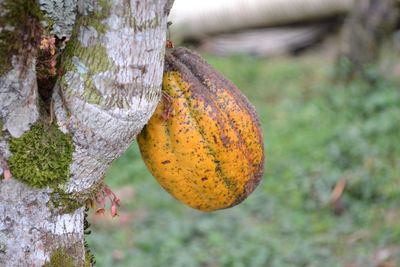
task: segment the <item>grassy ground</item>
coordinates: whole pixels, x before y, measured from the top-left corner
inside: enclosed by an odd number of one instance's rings
[[[372,89],[358,81],[343,85],[332,82],[332,60],[320,55],[265,60],[247,57],[214,58],[208,57],[209,62],[237,84],[257,108],[264,132],[266,155],[266,170],[263,182],[250,198],[237,207],[213,213],[201,213],[180,204],[165,192],[150,175],[143,164],[135,144],[109,169],[106,181],[122,199],[122,206],[119,218],[112,220],[107,217],[92,217],[92,233],[87,240],[95,255],[98,266],[173,267],[226,267],[345,266],[400,266],[400,144],[399,140],[400,124],[400,91],[392,79],[380,79]],[[330,203],[331,192],[340,179],[348,181],[343,194],[335,206]]]

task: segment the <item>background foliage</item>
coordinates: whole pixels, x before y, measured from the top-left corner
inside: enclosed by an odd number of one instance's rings
[[[400,112],[400,91],[397,86],[398,82],[390,72],[381,76],[377,75],[373,87],[357,80],[344,84],[335,81],[332,59],[326,55],[314,54],[293,58],[260,59],[248,57],[236,57],[220,58],[208,56],[209,62],[237,84],[257,108],[264,131],[266,154],[266,169],[264,181],[250,198],[237,207],[212,213],[201,213],[180,204],[165,192],[150,175],[141,159],[135,144],[116,162],[108,172],[106,181],[122,199],[122,207],[119,218],[113,220],[106,217],[92,217],[92,234],[87,238],[97,260],[97,266],[133,266],[216,267],[220,266],[245,267],[271,266],[275,267],[300,266],[400,266],[400,181],[399,177],[400,163],[399,124]],[[339,179],[345,179],[347,183],[338,207],[333,207],[330,201],[331,192]]]

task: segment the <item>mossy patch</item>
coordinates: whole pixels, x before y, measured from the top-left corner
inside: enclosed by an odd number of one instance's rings
[[[59,248],[53,252],[51,256],[50,261],[44,264],[43,267],[61,267],[59,266],[66,267],[73,267],[75,266],[73,257],[64,249],[63,248]]]
[[[95,28],[98,33],[103,34],[107,31],[107,26],[101,21],[105,19],[109,16],[109,9],[112,7],[104,6],[106,7],[102,8],[103,11],[92,12],[90,15],[86,16],[82,16],[78,18],[78,25],[80,25],[91,26]]]
[[[85,204],[81,202],[75,197],[71,194],[70,193],[66,193],[62,190],[58,188],[57,188],[51,193],[50,198],[51,203],[54,208],[58,209],[59,214],[71,213],[73,212],[84,205]]]
[[[10,170],[15,178],[33,187],[41,188],[47,186],[55,187],[68,181],[70,175],[69,168],[72,161],[72,155],[73,149],[72,138],[67,134],[62,133],[56,125],[49,125],[37,124],[32,126],[31,130],[25,133],[20,138],[12,138],[9,143],[12,154],[9,160]]]
[[[85,28],[92,27],[96,30],[98,35],[104,35],[107,30],[107,25],[102,21],[110,15],[111,4],[107,1],[101,1],[97,2],[97,7],[92,10],[88,16],[78,16],[71,38],[63,54],[62,64],[61,68],[65,74],[67,71],[77,72],[77,67],[72,60],[75,55],[79,60],[87,69],[87,74],[80,74],[84,82],[84,88],[83,96],[88,103],[100,105],[105,105],[101,95],[96,88],[92,79],[92,77],[96,74],[107,71],[111,71],[116,68],[113,63],[109,58],[106,48],[99,42],[91,44],[84,47],[78,37],[80,31],[82,27]],[[64,78],[62,78],[61,83],[64,87],[65,92],[68,94],[74,94],[75,90],[70,89]]]
[[[103,178],[99,181],[88,189],[78,194],[66,193],[62,185],[56,186],[58,187],[53,187],[53,191],[50,195],[50,201],[49,206],[50,204],[52,208],[56,209],[59,214],[72,213],[77,209],[85,205],[88,199],[93,199],[97,194],[104,186]]]
[[[0,140],[3,136],[3,127],[4,125],[2,120],[0,118]]]
[[[1,232],[0,233],[0,253],[2,253],[6,252],[7,245],[6,244],[7,238],[5,234]]]
[[[85,253],[85,267],[89,267],[94,266],[96,262],[93,254],[90,249],[88,244],[86,240],[84,241]],[[89,208],[87,208],[85,209],[84,218],[84,233],[85,235],[89,235],[91,233],[90,226],[90,225],[87,219]]]
[[[85,99],[88,103],[100,105],[104,105],[103,100],[101,95],[96,88],[93,81],[92,77],[96,74],[102,72],[108,71],[112,71],[115,67],[111,61],[110,61],[105,47],[100,44],[92,45],[87,47],[83,47],[78,40],[72,40],[68,45],[65,56],[68,59],[64,60],[63,68],[64,72],[70,71],[75,72],[77,71],[76,67],[72,61],[72,56],[74,55],[78,57],[80,62],[82,62],[88,69],[87,74],[80,74],[83,79],[84,83],[84,90],[83,95]],[[69,88],[67,83],[63,77],[61,83],[66,90],[66,94],[73,94],[74,90]]]

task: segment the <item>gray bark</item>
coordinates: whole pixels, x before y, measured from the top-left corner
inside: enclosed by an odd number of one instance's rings
[[[54,115],[60,130],[71,135],[74,147],[69,180],[66,184],[60,184],[57,188],[80,202],[82,206],[67,212],[52,205],[50,200],[54,187],[33,188],[14,179],[0,180],[0,266],[42,266],[50,261],[55,252],[61,249],[73,258],[74,266],[83,266],[85,258],[83,227],[84,207],[85,200],[91,197],[98,187],[107,168],[129,145],[151,116],[160,98],[166,33],[167,17],[173,1],[169,0],[144,0],[138,1],[118,0],[110,1],[106,7],[94,0],[40,0],[41,11],[54,22],[52,33],[58,36],[71,38],[67,45],[74,49],[65,49],[62,66],[63,76],[59,77],[52,96]],[[7,162],[11,155],[8,145],[10,138],[17,138],[30,129],[31,125],[44,118],[38,107],[39,98],[35,67],[36,60],[34,54],[29,56],[16,53],[12,58],[11,68],[0,76],[0,124],[3,128],[0,137],[0,162]],[[7,13],[3,5],[7,0],[0,0],[0,17]],[[13,30],[13,28],[0,25],[0,31]],[[0,166],[0,175],[6,172],[6,165]],[[93,18],[93,12],[99,12],[103,16]]]
[[[374,82],[374,77],[369,75],[368,71],[371,67],[379,59],[380,49],[385,39],[392,35],[399,18],[398,0],[357,0],[345,23],[344,27],[339,60],[338,70],[342,77],[347,80],[351,79],[355,77],[360,77],[369,82]],[[342,66],[345,62],[345,67]]]
[[[171,27],[171,37],[176,41],[180,41],[186,39],[200,39],[210,35],[221,33],[233,32],[256,27],[268,27],[282,25],[292,24],[297,22],[330,17],[348,12],[352,7],[354,0],[251,0],[221,0],[219,1],[207,0],[200,1],[176,0],[171,16],[173,23]]]

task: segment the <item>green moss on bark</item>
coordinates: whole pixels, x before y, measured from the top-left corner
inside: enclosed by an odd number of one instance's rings
[[[71,39],[68,43],[66,49],[63,54],[64,59],[60,61],[63,62],[61,69],[65,73],[70,71],[77,72],[77,67],[72,60],[75,56],[87,69],[87,73],[79,75],[83,78],[84,88],[83,96],[88,103],[100,105],[104,105],[102,96],[97,90],[94,85],[92,78],[96,74],[107,71],[112,71],[115,67],[109,57],[106,48],[102,45],[100,41],[91,43],[87,45],[82,44],[78,38],[80,30],[94,29],[97,33],[97,39],[101,40],[101,36],[105,34],[107,30],[107,26],[104,20],[109,17],[110,13],[111,3],[108,1],[102,0],[97,2],[96,7],[86,16],[81,15],[77,18],[75,26],[72,33]],[[69,88],[64,78],[61,82],[66,94],[74,94],[75,91]]]
[[[4,233],[0,232],[0,253],[2,253],[6,252],[7,246],[6,244],[7,238]]]
[[[0,140],[3,136],[3,127],[4,125],[2,120],[0,118]]]
[[[71,213],[75,211],[77,209],[83,206],[85,203],[80,202],[76,197],[69,193],[66,193],[62,190],[58,188],[55,188],[53,192],[50,195],[51,206],[57,209],[59,214]]]
[[[9,164],[11,172],[15,178],[33,187],[42,188],[48,186],[55,187],[68,181],[70,175],[69,168],[72,161],[72,155],[73,149],[72,138],[67,134],[62,133],[56,125],[49,125],[37,124],[32,126],[31,130],[25,133],[20,138],[12,138],[9,143],[12,155],[9,160]]]
[[[89,267],[94,266],[96,262],[94,256],[89,247],[88,244],[85,239],[84,243],[85,251],[85,267]],[[89,235],[91,233],[90,226],[90,225],[87,219],[89,207],[85,209],[84,218],[84,233],[85,235]]]
[[[84,90],[83,95],[85,99],[88,103],[94,104],[101,105],[103,100],[101,94],[97,90],[94,85],[92,78],[95,74],[102,72],[108,71],[112,71],[115,66],[113,64],[109,59],[107,53],[106,48],[99,44],[92,45],[84,48],[76,38],[75,40],[69,42],[68,47],[65,54],[68,59],[64,61],[64,64],[62,68],[65,72],[71,71],[73,72],[77,72],[77,68],[71,59],[74,55],[79,58],[79,61],[87,67],[88,71],[86,74],[80,74],[83,78],[84,84]],[[68,85],[63,77],[61,83],[66,89],[67,94],[74,92],[68,89]],[[71,56],[67,56],[68,53]]]
[[[62,248],[59,248],[53,252],[51,256],[50,261],[44,264],[43,267],[74,267],[75,265],[74,259],[73,258],[68,252],[68,251]]]
[[[62,185],[54,188],[53,187],[54,191],[50,195],[50,200],[49,204],[52,208],[56,209],[59,214],[72,213],[77,209],[85,205],[89,199],[93,199],[97,194],[104,186],[104,182],[102,178],[100,181],[93,185],[88,189],[79,193],[79,194],[66,193]]]
[[[105,33],[107,29],[106,25],[102,21],[108,17],[110,16],[111,2],[109,1],[101,0],[97,2],[98,8],[96,8],[87,16],[80,16],[77,24],[82,25],[89,26],[89,25],[95,28],[98,32],[98,33],[103,34]]]

